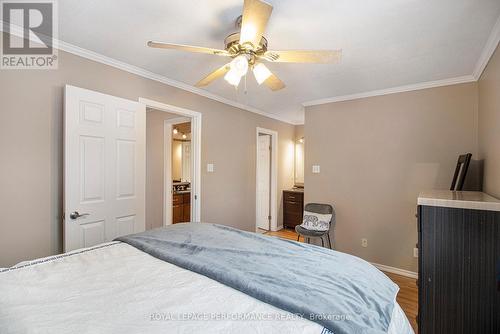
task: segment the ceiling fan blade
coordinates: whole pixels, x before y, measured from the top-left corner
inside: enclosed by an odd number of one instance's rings
[[[215,80],[225,75],[230,69],[230,68],[229,64],[227,64],[214,71],[198,82],[195,86],[198,87],[203,87],[208,85]]]
[[[284,88],[285,86],[285,85],[276,75],[272,74],[264,81],[264,84],[272,90],[275,91],[277,91]]]
[[[271,62],[279,62],[302,63],[336,63],[340,62],[342,54],[342,50],[335,50],[331,51],[325,50],[316,50],[318,51],[310,50],[286,50],[284,51],[269,51],[265,52],[262,58]]]
[[[273,7],[265,2],[260,0],[244,0],[244,4],[241,28],[240,37],[240,44],[247,43],[251,43],[254,47],[258,47],[263,35],[272,12]]]
[[[229,56],[228,52],[224,50],[194,46],[175,44],[150,41],[146,44],[150,47],[155,48],[171,49],[183,51],[201,53],[217,55],[224,56]]]

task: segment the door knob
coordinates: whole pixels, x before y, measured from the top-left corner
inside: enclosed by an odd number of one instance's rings
[[[90,215],[87,213],[80,214],[78,211],[73,211],[75,212],[70,213],[70,217],[73,221],[74,220],[78,218],[80,218]]]

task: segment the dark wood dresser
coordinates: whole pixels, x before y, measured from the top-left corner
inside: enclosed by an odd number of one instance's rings
[[[285,228],[295,228],[296,225],[300,225],[302,222],[304,206],[304,194],[303,189],[283,190],[283,224]]]
[[[190,192],[186,193],[173,193],[173,210],[172,223],[174,224],[184,222],[190,222],[191,200],[191,196]]]
[[[438,334],[451,333],[458,334],[481,333],[500,333],[500,202],[484,193],[471,192],[434,191],[421,194],[418,199],[419,291],[419,313],[418,318],[419,334]]]

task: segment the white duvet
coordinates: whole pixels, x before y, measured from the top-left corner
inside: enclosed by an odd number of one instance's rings
[[[157,259],[124,243],[114,242],[82,250],[20,264],[12,268],[0,271],[0,333],[186,333],[327,333],[321,325],[294,316],[287,312],[260,301],[206,277]],[[399,305],[395,303],[389,334],[412,334],[413,330]]]

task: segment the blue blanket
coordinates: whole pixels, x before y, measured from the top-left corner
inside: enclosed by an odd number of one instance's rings
[[[381,272],[370,264],[356,257],[320,247],[243,231],[220,225],[201,223],[177,224],[176,225],[118,238],[117,240],[127,243],[157,258],[208,277],[262,301],[320,324],[336,334],[371,333],[387,333],[390,322],[398,287]]]

